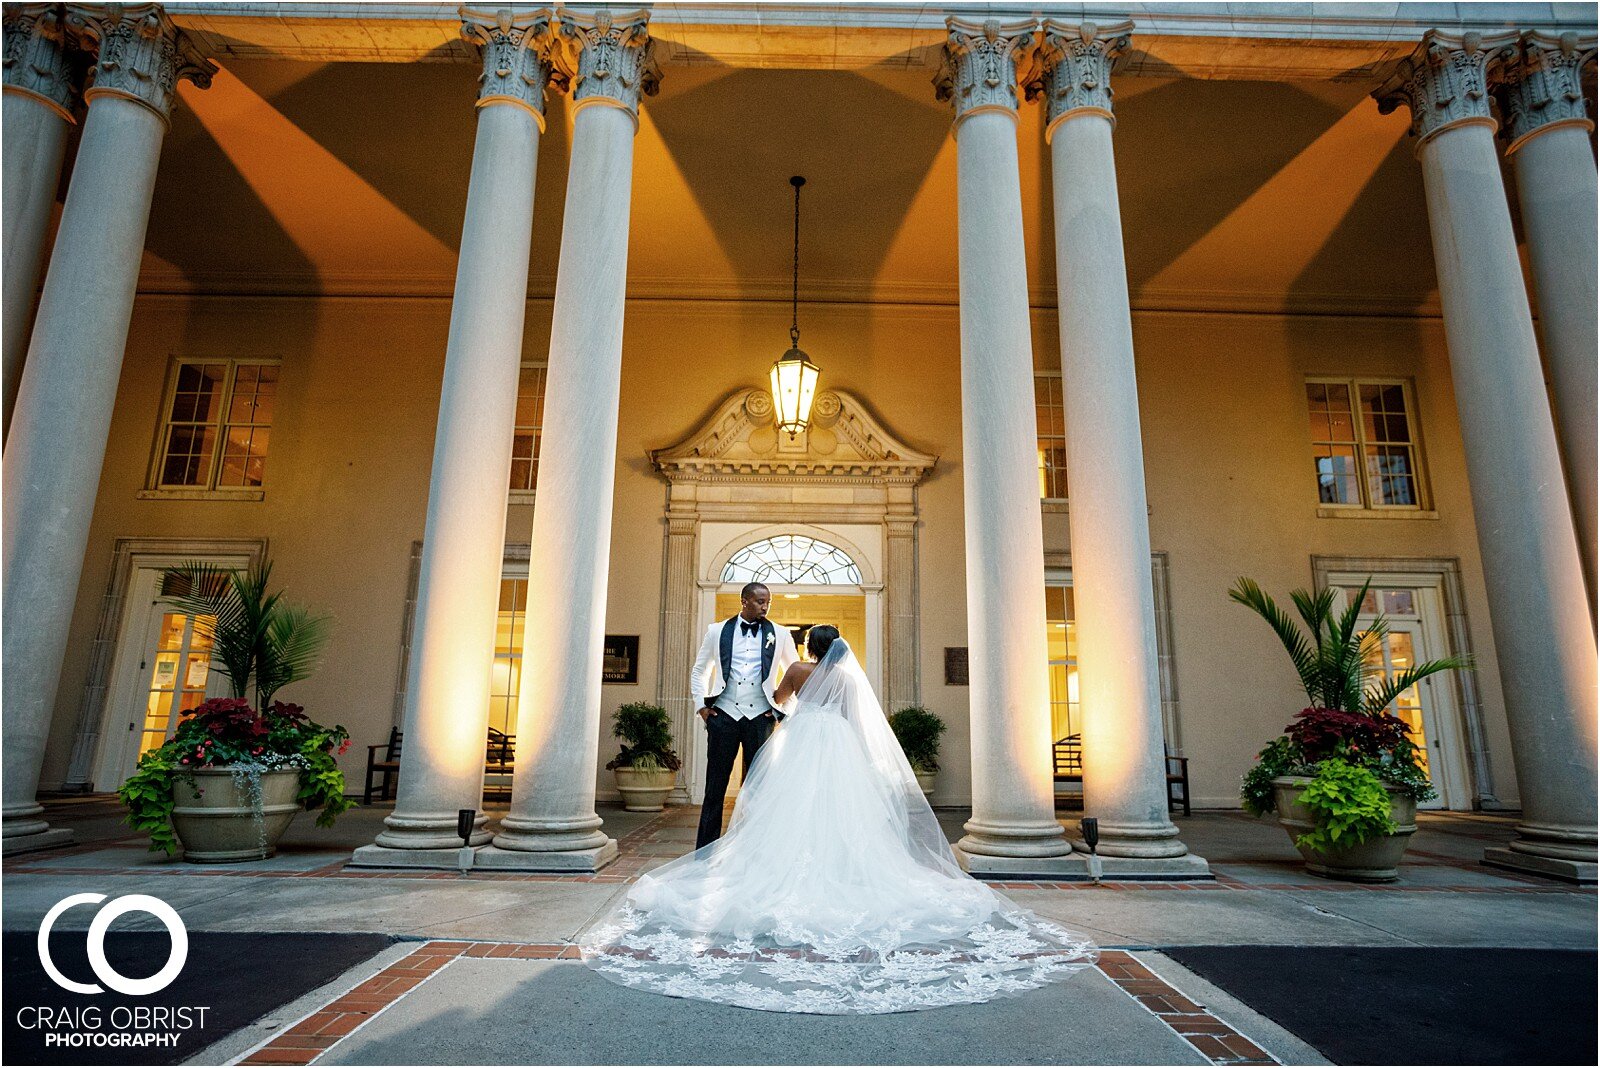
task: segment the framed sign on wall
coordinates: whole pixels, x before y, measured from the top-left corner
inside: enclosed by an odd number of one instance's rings
[[[639,635],[606,635],[604,641],[602,682],[608,684],[638,684]]]

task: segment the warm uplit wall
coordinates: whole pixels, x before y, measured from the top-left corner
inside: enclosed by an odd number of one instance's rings
[[[1276,594],[1311,583],[1311,555],[1443,557],[1460,560],[1497,795],[1506,802],[1517,797],[1441,327],[1437,320],[1145,312],[1134,315],[1154,548],[1168,554],[1182,739],[1200,805],[1235,805],[1238,779],[1256,749],[1304,703],[1286,659],[1265,625],[1224,595],[1236,576],[1247,573]],[[43,778],[47,790],[65,776],[116,537],[263,537],[269,540],[276,584],[338,618],[334,638],[319,674],[285,692],[318,719],[346,723],[356,738],[345,764],[355,785],[367,744],[383,740],[393,718],[411,544],[421,537],[449,308],[444,299],[145,297],[137,303]],[[967,689],[943,685],[942,649],[965,644],[958,328],[953,306],[808,306],[803,344],[824,369],[825,385],[850,390],[908,444],[941,458],[919,497],[922,698],[950,724],[936,802],[957,805],[969,799]],[[628,308],[607,632],[641,637],[639,684],[604,688],[605,709],[656,696],[665,484],[650,468],[645,451],[674,443],[698,426],[731,389],[761,382],[767,366],[787,345],[787,307],[755,303],[634,301]],[[262,503],[141,500],[168,361],[174,356],[282,356],[281,392]],[[1423,449],[1439,518],[1432,520],[1320,520],[1308,453],[1303,374],[1409,375],[1415,382]],[[542,359],[548,344],[549,304],[530,303],[525,353]],[[1056,363],[1054,314],[1040,310],[1034,325],[1039,367]],[[1047,549],[1069,550],[1066,515],[1045,516]],[[532,508],[511,507],[508,542],[527,542]],[[613,793],[609,773],[601,771],[601,796]],[[531,627],[551,626],[529,605]],[[611,750],[608,726],[596,745]]]

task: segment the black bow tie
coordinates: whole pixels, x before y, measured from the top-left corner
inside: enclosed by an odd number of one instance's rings
[[[753,622],[741,621],[740,625],[743,633],[748,634],[756,634],[760,629],[760,622]]]

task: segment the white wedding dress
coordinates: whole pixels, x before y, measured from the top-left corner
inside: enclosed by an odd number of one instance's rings
[[[577,939],[585,962],[611,980],[657,993],[766,1010],[830,1014],[883,1013],[977,1002],[1030,990],[1094,964],[1097,948],[1083,936],[1034,915],[961,870],[848,644],[837,638],[795,699],[794,708],[748,768],[727,833],[719,840],[646,873]]]

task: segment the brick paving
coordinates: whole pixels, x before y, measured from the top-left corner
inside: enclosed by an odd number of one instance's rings
[[[234,1063],[249,1065],[309,1065],[460,958],[523,960],[578,960],[580,955],[576,945],[557,943],[502,943],[451,941],[430,941],[395,963],[310,1011],[249,1051]],[[1096,968],[1122,991],[1214,1065],[1273,1065],[1281,1062],[1123,951],[1102,951]]]
[[[1263,1065],[1281,1063],[1260,1047],[1139,963],[1134,957],[1123,951],[1107,950],[1101,952],[1098,963],[1099,970],[1159,1020],[1183,1038],[1214,1065]]]

